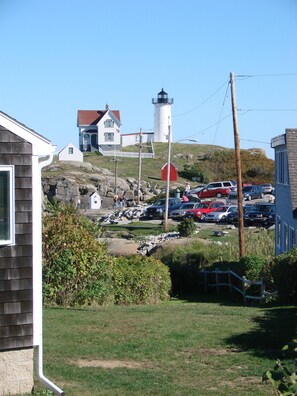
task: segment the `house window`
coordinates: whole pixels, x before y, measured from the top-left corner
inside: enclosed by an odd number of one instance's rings
[[[283,226],[283,243],[282,250],[283,252],[287,252],[288,250],[288,225],[284,223]]]
[[[0,244],[3,245],[14,244],[14,166],[0,166]]]
[[[107,128],[112,128],[114,125],[114,121],[110,120],[112,119],[107,119],[106,121],[105,119],[104,126]]]
[[[276,230],[275,228],[276,234],[276,243],[278,247],[280,247],[281,239],[281,220],[279,216],[276,216]]]
[[[114,133],[104,133],[104,140],[107,142],[113,142],[114,140]]]
[[[294,228],[290,227],[289,243],[289,250],[290,250],[295,247],[295,232]]]
[[[285,149],[284,151],[280,151],[276,153],[276,182],[280,184],[288,184],[288,163],[287,152]]]
[[[72,155],[73,153],[73,147],[69,147],[68,150],[68,154]]]

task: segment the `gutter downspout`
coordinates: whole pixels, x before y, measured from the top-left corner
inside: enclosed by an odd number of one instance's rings
[[[41,199],[42,195],[41,182],[41,172],[42,168],[50,164],[53,159],[53,152],[44,160],[39,162],[39,155],[32,155],[32,186],[33,206],[32,217],[33,231],[32,229],[34,243],[33,244],[33,344],[36,350],[36,372],[37,378],[46,388],[50,390],[56,395],[64,395],[63,391],[46,377],[43,373],[43,338],[42,329],[43,325],[42,314],[42,204]]]

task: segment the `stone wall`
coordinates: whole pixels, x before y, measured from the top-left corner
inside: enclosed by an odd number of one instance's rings
[[[14,395],[27,393],[31,393],[33,386],[33,348],[11,351],[0,352],[0,396],[9,395]]]

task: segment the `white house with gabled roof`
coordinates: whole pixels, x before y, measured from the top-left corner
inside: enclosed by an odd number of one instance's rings
[[[83,154],[74,144],[70,143],[66,145],[58,154],[59,161],[76,161],[83,162]]]
[[[121,138],[120,129],[121,127],[120,114],[119,110],[110,110],[107,104],[105,110],[78,110],[77,125],[79,129],[79,147],[81,152],[90,151],[108,151],[119,150],[121,147]]]

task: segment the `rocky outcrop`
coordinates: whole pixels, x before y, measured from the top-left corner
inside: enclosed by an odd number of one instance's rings
[[[101,168],[93,167],[90,163],[84,162],[76,162],[67,162],[67,167],[59,163],[48,166],[44,171],[42,178],[42,186],[45,199],[50,201],[63,202],[76,205],[79,201],[81,208],[88,208],[89,202],[89,197],[93,192],[97,191],[100,195],[102,199],[102,207],[108,208],[112,207],[115,190],[115,177],[109,170]],[[124,195],[128,205],[132,203],[137,197],[138,180],[131,178],[123,179],[118,177],[116,181],[117,185],[117,191],[118,195]],[[147,182],[141,180],[141,199],[146,200],[160,193],[161,189],[157,185],[154,186]]]

